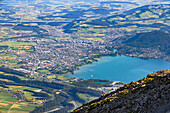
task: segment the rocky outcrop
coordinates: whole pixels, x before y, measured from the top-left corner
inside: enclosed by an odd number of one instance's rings
[[[111,93],[103,95],[99,98],[80,107],[73,111],[73,113],[131,113],[129,112],[136,113],[161,113],[159,112],[165,113],[169,111],[170,109],[169,104],[170,106],[170,70],[162,70],[164,71],[159,71],[155,73],[148,74],[147,77],[140,80],[136,82],[131,82],[130,84],[126,84],[122,87]]]

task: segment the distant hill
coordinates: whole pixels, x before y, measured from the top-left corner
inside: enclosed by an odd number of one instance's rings
[[[113,41],[113,46],[119,50],[119,52],[120,52],[129,56],[134,56],[146,58],[153,58],[165,60],[170,61],[170,34],[162,31],[151,31],[153,32],[136,33],[138,34],[122,37],[117,39]]]
[[[136,82],[132,82],[129,84],[127,84],[120,88],[115,91],[105,95],[103,95],[99,98],[80,107],[73,111],[73,113],[168,113],[168,111],[170,111],[169,105],[170,107],[170,101],[169,94],[170,88],[169,90],[170,84],[170,70],[166,70],[162,71],[159,71],[155,73],[148,74],[147,77],[140,80]]]
[[[99,19],[91,20],[75,20],[64,27],[64,32],[69,33],[77,32],[78,34],[82,34],[86,31],[87,32],[90,30],[95,32],[92,34],[107,34],[107,32],[99,32],[97,29],[100,29],[100,31],[104,30],[102,29],[115,28],[120,29],[125,31],[128,32],[145,31],[160,30],[165,31],[169,31],[170,26],[169,24],[170,4],[161,4],[157,5],[144,5],[146,6],[139,7],[126,11],[122,14],[117,14],[103,18]],[[83,34],[86,35],[88,34]]]
[[[135,35],[132,38],[128,39],[125,43],[127,44],[125,45],[141,48],[150,48],[154,47],[155,48],[159,48],[160,51],[165,52],[170,51],[170,34],[168,33],[167,33],[160,31],[152,31],[154,32],[139,33]]]

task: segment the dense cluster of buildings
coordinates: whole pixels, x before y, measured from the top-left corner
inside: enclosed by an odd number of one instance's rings
[[[109,55],[113,53],[111,50],[107,49],[106,44],[102,43],[101,41],[97,41],[82,39],[74,39],[70,38],[62,39],[57,39],[57,40],[49,38],[50,39],[41,38],[43,39],[37,38],[25,38],[21,39],[13,39],[13,41],[31,42],[35,42],[35,45],[31,45],[34,51],[12,50],[6,50],[6,52],[18,56],[16,60],[23,63],[22,67],[19,71],[28,72],[33,74],[37,74],[35,71],[39,69],[44,70],[42,69],[50,70],[52,69],[61,70],[64,72],[68,72],[68,70],[73,70],[77,68],[77,66],[79,66],[85,64],[92,63],[96,57],[99,57],[105,55]],[[50,71],[43,74],[46,75],[51,75]]]

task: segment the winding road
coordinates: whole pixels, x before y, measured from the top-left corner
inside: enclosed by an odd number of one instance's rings
[[[73,101],[71,101],[74,105],[75,109],[78,108],[78,104],[77,104],[75,100],[74,102],[74,100],[69,94],[64,91],[61,90],[59,91],[65,94],[69,97],[71,97],[69,98]]]
[[[71,103],[72,102],[74,106],[74,109],[78,108],[78,104],[77,104],[75,100],[74,102],[74,99],[67,93],[65,91],[59,90],[61,92],[65,94],[69,97],[70,97],[71,101],[72,99]],[[62,108],[64,107],[62,107],[60,108],[56,108],[52,110],[44,112],[45,113],[50,113],[58,110]]]

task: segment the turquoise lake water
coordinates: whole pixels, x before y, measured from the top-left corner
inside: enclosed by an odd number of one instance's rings
[[[87,79],[101,79],[113,81],[121,81],[126,83],[130,83],[132,81],[136,81],[142,78],[147,76],[147,74],[161,70],[170,69],[170,62],[168,62],[160,60],[148,60],[132,57],[128,57],[123,55],[121,56],[111,56],[103,57],[97,62],[93,62],[93,64],[91,64],[85,65],[80,67],[80,70],[74,71],[74,75],[70,74],[68,74],[69,77],[73,77]]]

